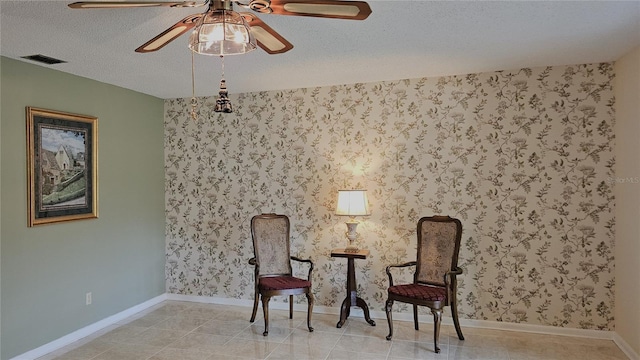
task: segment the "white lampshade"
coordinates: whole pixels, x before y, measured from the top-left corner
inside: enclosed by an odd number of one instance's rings
[[[338,199],[335,213],[336,215],[355,216],[363,216],[370,215],[367,194],[366,190],[338,190]]]

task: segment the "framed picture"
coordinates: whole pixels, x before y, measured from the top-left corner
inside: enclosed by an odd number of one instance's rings
[[[98,218],[97,180],[97,117],[73,114],[57,111],[27,107],[27,147],[28,197],[28,226],[83,219]]]

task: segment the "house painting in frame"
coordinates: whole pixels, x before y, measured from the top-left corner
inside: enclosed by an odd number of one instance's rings
[[[97,218],[97,118],[89,116],[35,108],[27,106],[28,199],[28,226],[82,219]]]

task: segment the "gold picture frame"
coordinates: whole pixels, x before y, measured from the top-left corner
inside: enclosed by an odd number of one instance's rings
[[[97,118],[94,117],[32,107],[26,107],[27,131],[28,227],[37,225],[98,217],[97,176]]]

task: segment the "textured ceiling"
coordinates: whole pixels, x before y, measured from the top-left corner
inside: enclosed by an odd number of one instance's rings
[[[367,20],[359,21],[256,14],[295,46],[292,51],[278,55],[269,55],[259,49],[248,54],[225,57],[225,76],[230,93],[236,93],[403,79],[542,66],[614,61],[640,44],[640,1],[368,1],[373,11]],[[145,54],[133,52],[136,48],[189,14],[205,12],[206,7],[194,8],[71,9],[66,6],[72,1],[10,1],[0,0],[0,55],[15,59],[38,53],[68,62],[47,67],[130,89],[165,99],[191,96],[191,56],[187,47],[188,35],[183,35],[159,51]],[[221,73],[220,58],[196,55],[196,96],[216,95]]]

